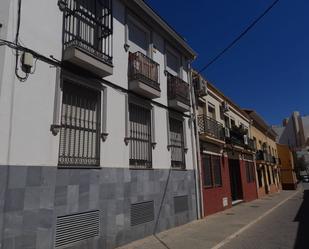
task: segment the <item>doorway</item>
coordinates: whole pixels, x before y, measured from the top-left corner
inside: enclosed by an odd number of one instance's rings
[[[243,199],[243,193],[241,180],[241,176],[239,160],[231,159],[229,159],[229,168],[230,180],[231,190],[232,202],[236,202]]]

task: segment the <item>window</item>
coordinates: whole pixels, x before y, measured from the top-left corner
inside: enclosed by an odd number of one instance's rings
[[[216,120],[216,115],[215,108],[212,104],[208,103],[208,116],[215,120]]]
[[[236,123],[234,119],[231,119],[231,128],[235,127],[236,125]]]
[[[257,141],[256,137],[253,137],[253,141],[254,149],[257,149]]]
[[[209,155],[205,155],[203,159],[203,168],[204,182],[204,186],[207,187],[212,187],[213,185],[212,169],[211,164],[211,156]]]
[[[63,85],[63,92],[62,109],[60,131],[59,166],[99,166],[100,162],[100,146],[101,118],[100,114],[101,96],[101,92],[69,82],[65,81]]]
[[[171,165],[173,168],[177,168],[184,169],[185,167],[185,158],[184,137],[184,132],[183,121],[178,119],[172,118],[170,116],[169,120],[170,134],[170,145],[169,147],[171,151]]]
[[[112,4],[112,0],[94,0],[90,1],[76,0],[59,0],[65,4],[64,15],[64,47],[67,48],[73,46],[77,46],[81,49],[104,61],[105,62],[111,64],[112,62],[112,39],[113,27]]]
[[[207,187],[221,187],[222,185],[221,165],[221,157],[219,156],[210,155],[206,154],[208,155],[204,155],[203,160],[203,170],[204,186]]]
[[[130,51],[134,53],[135,52],[141,52],[146,55],[147,55],[149,50],[150,36],[150,32],[143,26],[137,21],[135,21],[131,16],[128,21],[128,38],[130,47]]]
[[[171,74],[175,76],[179,76],[180,72],[181,64],[181,60],[179,55],[178,55],[174,52],[167,50],[166,53],[166,70]]]
[[[130,102],[129,107],[129,121],[130,135],[129,139],[130,143],[129,142],[130,150],[130,165],[135,167],[150,168],[152,167],[152,146],[151,123],[151,110],[147,108]]]
[[[214,185],[217,187],[222,186],[222,182],[221,169],[221,157],[217,156],[212,156],[212,163],[214,178]]]
[[[225,127],[230,128],[230,120],[228,116],[224,115],[224,117]]]
[[[255,182],[255,171],[254,162],[246,161],[245,162],[246,171],[247,181],[248,183],[252,183]]]

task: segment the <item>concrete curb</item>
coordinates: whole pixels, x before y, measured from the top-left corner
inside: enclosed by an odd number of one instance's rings
[[[256,219],[252,221],[246,225],[236,232],[226,238],[218,244],[211,248],[212,249],[218,249],[220,248],[231,241],[233,239],[258,222],[271,213],[276,209],[292,198],[302,190],[300,188],[299,190],[279,203],[275,206]]]

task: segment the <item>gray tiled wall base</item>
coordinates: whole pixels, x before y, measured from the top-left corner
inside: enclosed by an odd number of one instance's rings
[[[154,230],[155,221],[150,222],[132,227],[130,221],[130,204],[154,200],[155,220],[158,218],[158,212],[170,170],[132,170],[121,168],[104,168],[97,170],[59,169],[52,167],[0,166],[0,237],[2,244],[2,249],[53,249],[54,245],[56,218],[60,216],[94,210],[100,210],[101,220],[100,237],[78,243],[66,248],[77,249],[109,249],[152,234]],[[165,230],[191,221],[196,219],[194,171],[172,171],[168,185],[165,199],[163,203],[157,228],[157,232]],[[174,205],[174,197],[188,195],[188,211],[175,214]]]

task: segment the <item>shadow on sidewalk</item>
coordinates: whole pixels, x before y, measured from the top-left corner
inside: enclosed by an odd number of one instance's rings
[[[299,223],[296,241],[295,242],[294,249],[308,249],[309,247],[309,190],[304,190],[303,199],[302,205],[301,206],[294,220],[294,221]]]

